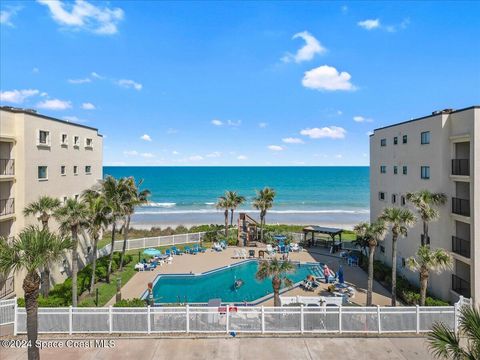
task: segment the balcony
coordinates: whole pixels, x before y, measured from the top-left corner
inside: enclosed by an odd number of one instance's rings
[[[11,176],[15,175],[15,163],[14,159],[0,159],[0,176]]]
[[[458,294],[463,296],[467,298],[471,298],[471,293],[470,282],[463,279],[454,274],[452,274],[452,290],[454,291]]]
[[[10,198],[6,199],[0,199],[0,216],[3,216],[13,214],[15,213],[15,199],[13,198]]]
[[[466,199],[456,198],[457,197],[452,197],[452,213],[468,217],[470,216],[470,201]]]
[[[12,276],[8,278],[7,278],[5,282],[1,288],[0,289],[0,299],[6,298],[14,292],[14,277]]]
[[[469,163],[470,163],[469,159],[452,159],[452,175],[469,176],[470,174]]]
[[[454,236],[452,236],[452,251],[457,254],[458,254],[467,258],[470,258],[470,241]]]

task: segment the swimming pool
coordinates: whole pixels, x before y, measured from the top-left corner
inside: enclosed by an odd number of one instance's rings
[[[256,279],[255,275],[258,268],[258,260],[248,260],[242,262],[201,274],[161,274],[156,277],[153,286],[153,296],[156,304],[169,303],[207,303],[210,299],[219,298],[224,302],[235,303],[254,302],[259,299],[272,294],[272,287],[270,278],[260,281]],[[323,273],[321,269],[321,263],[294,263],[295,267],[295,271],[286,276],[295,283],[302,281],[308,275],[313,273],[317,276],[321,276],[319,272]],[[234,289],[234,282],[239,279],[243,280],[244,284],[238,289]]]

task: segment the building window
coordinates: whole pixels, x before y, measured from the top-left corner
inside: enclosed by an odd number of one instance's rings
[[[397,201],[397,195],[396,194],[392,194],[392,204],[395,204]]]
[[[404,206],[406,205],[406,198],[403,194],[401,197],[401,205]]]
[[[86,138],[85,141],[85,147],[91,148],[93,145],[93,140],[90,138]]]
[[[397,145],[398,143],[398,137],[394,137],[393,141],[394,145]]]
[[[47,180],[48,178],[48,171],[47,166],[38,166],[38,179],[41,180]]]
[[[91,174],[91,166],[87,165],[86,167],[85,165],[85,173],[87,174]]]
[[[39,130],[38,139],[38,145],[50,145],[50,135],[49,131],[41,130]]]
[[[74,175],[78,175],[78,166],[73,166],[73,171]]]
[[[403,135],[402,139],[402,143],[405,144],[407,144],[407,135]]]
[[[74,136],[73,139],[73,145],[78,147],[79,145],[79,136]]]
[[[64,176],[66,175],[66,167],[67,166],[63,165],[61,167],[61,175]]]
[[[430,179],[430,167],[428,166],[421,166],[421,179]]]
[[[386,145],[386,139],[381,139],[380,143],[382,147],[385,147]]]
[[[403,175],[407,175],[408,171],[407,173],[407,166],[403,166],[402,171]]]
[[[61,134],[61,145],[67,145],[68,143],[68,138],[67,134]]]
[[[387,166],[383,165],[381,166],[380,167],[380,172],[382,173],[386,173],[386,167]]]
[[[384,201],[385,199],[385,192],[379,192],[379,200]]]
[[[397,166],[393,166],[393,171],[395,175],[398,174],[398,167]]]
[[[430,132],[428,131],[424,132],[422,132],[421,135],[421,142],[422,146],[424,144],[430,144]]]

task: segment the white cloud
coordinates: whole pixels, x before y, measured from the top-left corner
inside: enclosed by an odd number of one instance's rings
[[[0,24],[12,27],[14,27],[14,25],[12,21],[12,18],[23,8],[19,6],[10,6],[3,9],[0,12]]]
[[[213,119],[211,122],[212,125],[218,126],[222,126],[223,124],[223,122],[222,121],[217,119]]]
[[[268,148],[269,150],[276,151],[281,151],[285,149],[281,146],[275,145],[269,145]]]
[[[265,128],[269,125],[265,122],[261,122],[257,125],[261,128]]]
[[[91,81],[91,79],[87,77],[88,78],[74,79],[68,79],[67,81],[72,84],[79,84],[90,83]]]
[[[215,151],[206,155],[207,158],[217,158],[221,156],[221,153],[217,151]]]
[[[330,127],[316,128],[310,128],[301,130],[300,133],[302,135],[307,136],[313,139],[327,138],[336,139],[341,139],[345,138],[346,131],[344,128],[335,126],[328,126]]]
[[[369,19],[361,21],[358,22],[357,25],[367,30],[372,30],[380,27],[381,26],[380,21],[378,18],[376,19]]]
[[[39,68],[35,67],[32,69],[32,73],[36,74],[39,73],[40,69],[39,71]]]
[[[193,161],[201,161],[205,159],[202,156],[198,155],[192,155],[194,156],[190,156],[188,159],[188,160]]]
[[[151,158],[155,157],[155,155],[151,153],[147,153],[149,152],[145,153],[141,153],[140,155],[145,158]]]
[[[227,121],[227,125],[234,127],[237,127],[241,125],[241,120],[236,121],[228,120]]]
[[[111,35],[117,33],[118,29],[117,26],[124,16],[123,10],[119,8],[98,7],[84,0],[77,0],[72,4],[68,4],[58,0],[37,0],[37,2],[48,7],[52,18],[62,26],[76,30],[84,30],[103,35]]]
[[[70,101],[66,101],[58,99],[50,99],[38,103],[36,106],[41,109],[56,110],[65,110],[71,108],[72,106]]]
[[[179,155],[180,153],[178,151],[174,150],[173,152],[172,150],[172,155]]]
[[[281,60],[284,62],[291,62],[292,60],[297,63],[312,60],[315,55],[324,53],[327,51],[316,38],[307,31],[303,31],[295,34],[292,38],[293,39],[301,38],[305,41],[305,45],[301,48],[294,54],[287,53]]]
[[[341,90],[348,91],[355,90],[355,86],[350,82],[351,76],[348,72],[338,72],[336,68],[326,65],[321,66],[305,72],[302,81],[303,86],[312,89],[319,90],[332,91]]]
[[[100,75],[99,74],[95,72],[91,72],[91,76],[100,80],[105,79],[105,77]]]
[[[348,7],[347,5],[343,5],[341,8],[342,13],[347,13],[349,8]]]
[[[88,122],[88,120],[77,118],[79,117],[73,116],[63,116],[63,119],[69,122],[80,123],[84,123]],[[104,133],[103,136],[103,138],[105,138],[107,137]]]
[[[243,155],[238,155],[237,158],[239,160],[247,160],[248,159],[247,156]]]
[[[135,89],[135,90],[140,91],[143,87],[143,85],[132,80],[126,79],[122,79],[115,82],[121,87]]]
[[[20,104],[24,102],[27,98],[38,95],[40,93],[39,90],[35,89],[24,89],[22,90],[16,90],[6,91],[0,92],[0,101],[3,102],[7,102],[11,103]]]
[[[83,103],[81,107],[83,108],[81,109],[88,110],[95,110],[96,108],[94,104],[89,102],[84,102],[86,103]]]
[[[356,122],[362,123],[363,122],[371,122],[374,120],[370,118],[365,118],[364,116],[356,115],[358,116],[354,116],[353,119]]]
[[[145,141],[151,142],[152,141],[151,137],[147,134],[145,134],[143,135],[139,138]]]
[[[290,137],[286,137],[288,138],[284,138],[281,140],[285,143],[294,144],[302,144],[305,142],[302,139],[298,138]]]
[[[339,159],[343,158],[343,155],[342,154],[338,154],[334,156],[336,157],[335,158]]]
[[[221,126],[225,125],[233,127],[237,127],[241,125],[241,120],[236,121],[228,120],[226,122],[218,119],[213,119],[211,122],[212,125],[217,126]]]
[[[123,151],[123,154],[127,156],[137,156],[140,154],[135,150],[125,150],[127,151]]]

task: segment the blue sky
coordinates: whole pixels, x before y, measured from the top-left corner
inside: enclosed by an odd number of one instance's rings
[[[437,109],[466,107],[480,104],[480,27],[477,16],[480,10],[479,2],[294,2],[169,2],[147,1],[73,2],[47,1],[27,2],[1,1],[0,72],[1,104],[38,109],[41,113],[97,127],[104,136],[104,161],[106,165],[368,165],[368,132],[377,127],[426,115]]]

